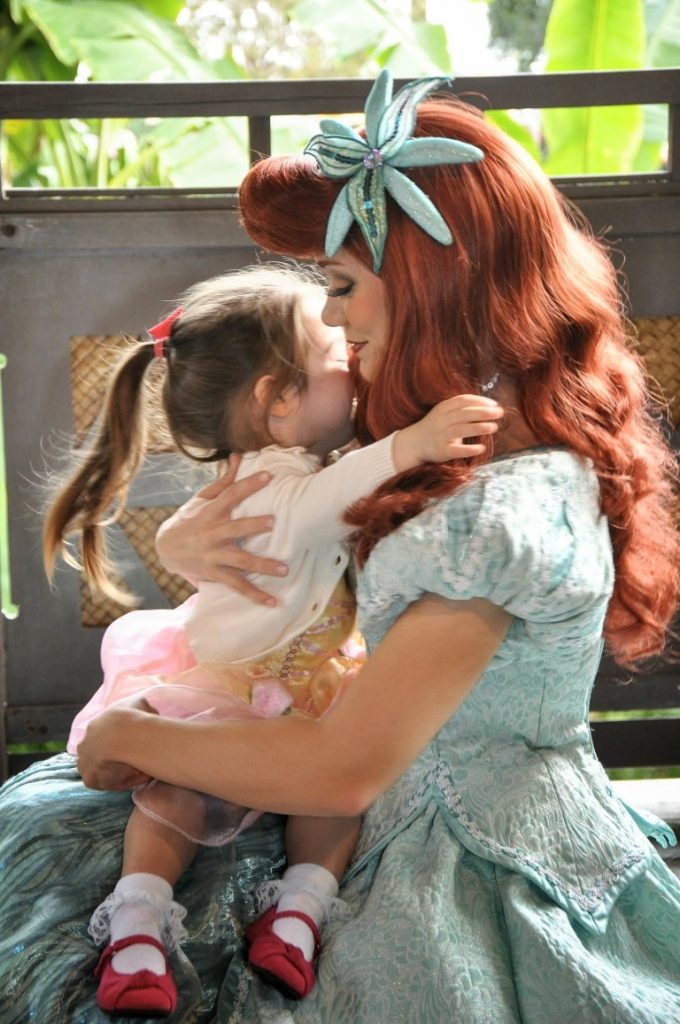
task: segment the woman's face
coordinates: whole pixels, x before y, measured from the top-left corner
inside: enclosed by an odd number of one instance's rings
[[[332,258],[319,260],[318,264],[328,279],[327,299],[322,314],[322,321],[329,326],[343,328],[347,345],[355,353],[361,375],[368,383],[375,379],[380,362],[388,344],[388,323],[384,281],[342,247]]]

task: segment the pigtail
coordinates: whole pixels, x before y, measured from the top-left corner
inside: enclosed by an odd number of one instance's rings
[[[152,344],[143,343],[133,348],[121,361],[108,387],[96,436],[89,450],[84,453],[79,463],[59,489],[46,516],[43,533],[43,559],[48,578],[52,580],[56,559],[60,556],[68,564],[83,571],[91,587],[121,603],[130,605],[130,596],[112,581],[113,567],[107,552],[105,528],[119,519],[125,507],[128,490],[142,463],[146,449],[146,423],[144,411],[143,384],[145,373],[154,357]],[[80,559],[76,558],[66,542],[70,534],[79,534]]]

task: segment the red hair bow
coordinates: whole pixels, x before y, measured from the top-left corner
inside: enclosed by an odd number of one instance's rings
[[[183,312],[183,307],[179,306],[174,310],[165,318],[157,324],[148,329],[148,333],[154,338],[154,355],[159,358],[165,358],[165,344],[171,335],[173,325]]]

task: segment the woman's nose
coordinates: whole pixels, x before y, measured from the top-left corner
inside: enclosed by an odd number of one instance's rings
[[[322,310],[321,317],[322,322],[327,326],[332,327],[339,327],[344,326],[345,321],[342,309],[342,303],[336,298],[332,297],[328,297]]]

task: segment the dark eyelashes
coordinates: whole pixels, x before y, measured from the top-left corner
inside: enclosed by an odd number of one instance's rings
[[[340,297],[344,295],[348,294],[353,286],[352,284],[347,284],[349,285],[333,289],[329,289],[325,292],[327,297],[332,298]]]

